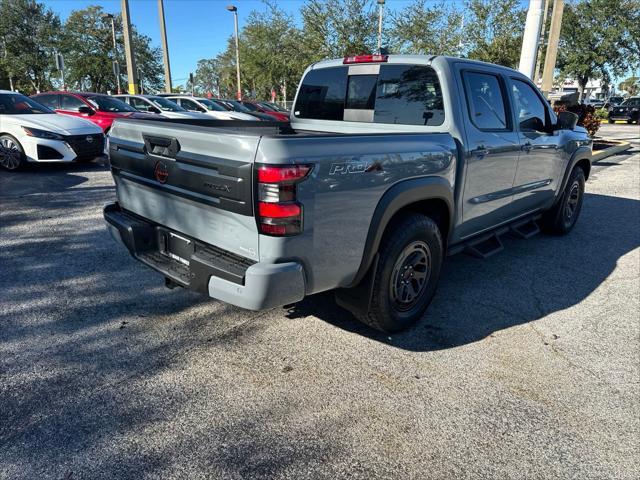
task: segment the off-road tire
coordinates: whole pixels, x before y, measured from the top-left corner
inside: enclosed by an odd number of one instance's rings
[[[435,294],[444,254],[443,243],[440,231],[436,223],[428,217],[420,214],[408,214],[390,224],[379,248],[379,259],[374,278],[372,295],[369,312],[358,315],[360,321],[378,330],[391,333],[403,330],[411,326],[421,318]],[[418,260],[415,266],[404,271],[402,262],[411,262],[411,258],[428,257],[428,263],[423,263],[428,271],[422,283],[418,283],[417,277],[422,274],[422,263]],[[405,292],[410,289],[413,294],[418,290],[412,301],[403,303],[399,296],[398,282],[412,282],[403,286]],[[410,257],[406,257],[408,251]]]
[[[26,161],[24,150],[20,143],[13,136],[6,134],[2,134],[0,137],[0,167],[9,171],[18,171],[25,165]]]
[[[545,213],[542,220],[543,229],[548,233],[559,235],[564,235],[570,232],[573,228],[580,214],[584,197],[585,183],[585,175],[584,170],[580,167],[575,167],[571,173],[561,197],[554,207]]]

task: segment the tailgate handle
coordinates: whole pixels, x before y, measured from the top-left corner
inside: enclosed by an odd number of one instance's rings
[[[180,146],[176,138],[168,137],[162,137],[147,135],[143,135],[144,142],[147,153],[150,154],[170,158],[175,158],[180,148]]]

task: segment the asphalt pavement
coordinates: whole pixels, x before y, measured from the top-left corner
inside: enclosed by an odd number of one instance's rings
[[[490,478],[637,479],[639,474],[640,422],[640,144],[637,126],[603,125],[603,134],[633,137],[634,149],[594,165],[579,223],[568,237],[537,236],[528,240],[508,240],[504,251],[484,261],[462,255],[448,258],[434,302],[417,328],[389,337],[367,329],[334,304],[330,293],[309,297],[297,305],[259,313],[245,311],[181,289],[165,290],[160,276],[132,259],[109,236],[102,221],[101,206],[115,198],[109,170],[101,165],[38,166],[16,174],[0,172],[0,479],[361,479]]]

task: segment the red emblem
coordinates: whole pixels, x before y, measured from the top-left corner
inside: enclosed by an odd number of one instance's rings
[[[163,184],[166,183],[168,178],[169,174],[168,170],[165,164],[161,162],[157,162],[155,166],[154,173],[155,177],[157,181]]]

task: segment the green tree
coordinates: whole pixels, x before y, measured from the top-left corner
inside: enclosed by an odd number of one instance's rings
[[[301,9],[303,37],[300,46],[303,51],[303,55],[310,63],[326,58],[337,58],[345,56],[373,52],[377,46],[377,24],[378,18],[376,4],[373,0],[308,0]]]
[[[96,92],[116,91],[116,81],[113,71],[113,61],[116,57],[113,47],[111,24],[101,6],[91,6],[84,9],[73,11],[66,21],[60,43],[60,49],[65,55],[67,70],[67,83],[77,88],[87,88]],[[140,34],[133,28],[132,39],[137,68],[140,70],[145,91],[156,91],[163,85],[161,55],[160,49],[152,47],[150,38]],[[122,22],[119,14],[115,19],[118,54],[121,76],[126,78],[126,61],[124,55],[124,42],[122,36]],[[126,86],[126,81],[121,77],[121,84]]]
[[[464,39],[463,26],[463,13],[451,4],[442,3],[428,6],[426,0],[415,0],[412,4],[403,9],[392,14],[390,34],[392,51],[401,53],[447,55],[455,56],[461,53]]]
[[[619,89],[627,92],[630,96],[634,96],[640,94],[640,77],[633,76],[626,79],[619,83],[618,87]]]
[[[526,12],[520,5],[519,0],[469,0],[465,9],[465,29],[464,33],[466,54],[469,58],[516,68],[520,57]]]
[[[259,98],[268,98],[272,88],[279,94],[286,88],[288,99],[292,98],[298,81],[304,69],[311,61],[304,55],[300,45],[302,41],[301,31],[295,27],[293,18],[277,7],[275,3],[265,2],[264,10],[251,12],[239,35],[242,91],[244,96],[251,96]],[[236,71],[235,43],[233,37],[229,37],[225,50],[214,59],[203,61],[202,68],[203,82],[210,82],[215,78],[221,96],[235,98],[237,88]],[[196,74],[196,81],[201,83],[200,75]]]
[[[29,93],[50,89],[52,75],[57,75],[54,69],[54,60],[60,27],[60,21],[58,16],[42,4],[32,0],[0,0],[0,67],[16,89],[23,90]]]
[[[219,90],[219,77],[218,62],[214,59],[202,59],[197,62],[197,67],[194,80],[196,89],[199,93],[204,94],[210,92],[217,95]]]
[[[600,78],[606,81],[614,77],[619,77],[640,64],[640,44],[638,38],[640,34],[640,0],[584,0],[576,4],[567,4],[564,11],[559,49],[558,67],[563,75],[575,78],[579,86],[579,98],[582,99],[588,80]]]

